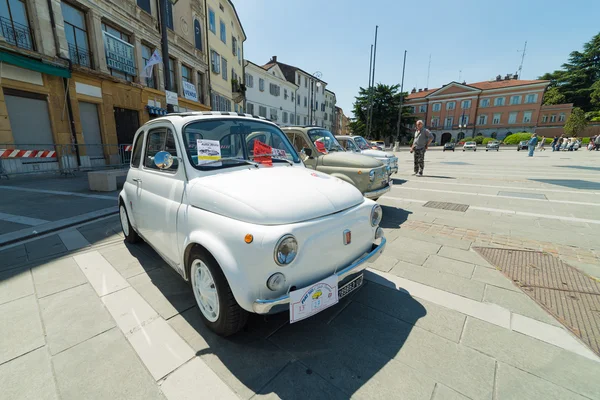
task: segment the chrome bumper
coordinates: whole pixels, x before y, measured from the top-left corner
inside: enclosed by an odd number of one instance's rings
[[[377,198],[390,191],[391,190],[391,186],[388,181],[388,184],[384,187],[380,189],[374,190],[376,191],[366,192],[362,195],[367,198],[372,199]]]
[[[349,276],[363,271],[367,266],[366,264],[375,261],[383,251],[386,245],[386,241],[385,237],[381,237],[381,243],[373,248],[368,254],[366,254],[342,270],[337,272],[338,283],[342,281]],[[273,308],[277,306],[289,304],[290,300],[289,293],[276,299],[268,300],[264,300],[258,299],[253,302],[253,311],[258,314],[268,314],[271,310]]]

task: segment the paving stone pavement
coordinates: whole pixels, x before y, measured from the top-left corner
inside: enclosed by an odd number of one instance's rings
[[[573,189],[511,178],[507,180],[496,176],[484,154],[456,155],[484,160],[477,175],[462,165],[440,166],[442,158],[455,155],[429,155],[426,172],[440,176],[455,174],[456,179],[428,178],[414,182],[407,178],[379,201],[384,207],[384,228],[389,241],[385,254],[370,267],[364,287],[336,305],[305,321],[290,325],[286,314],[263,317],[251,316],[245,331],[226,339],[213,335],[202,323],[189,286],[146,245],[123,244],[117,217],[75,228],[69,235],[53,235],[0,250],[0,338],[0,386],[6,398],[15,399],[182,399],[203,392],[204,398],[363,399],[600,399],[600,360],[502,274],[470,248],[474,246],[497,246],[541,250],[581,264],[575,266],[593,272],[599,253],[593,239],[578,247],[557,233],[558,229],[571,230],[573,235],[598,233],[598,226],[517,215],[507,218],[501,212],[477,210],[457,216],[457,211],[423,209],[419,203],[391,199],[395,196],[409,198],[401,189],[404,184],[417,188],[437,187],[424,180],[454,181],[439,188],[453,190],[452,184],[465,184],[455,190],[488,193],[536,189],[550,200],[564,193],[543,191],[549,188],[565,192]],[[486,196],[475,196],[477,206],[517,208],[529,200],[519,199],[494,203]],[[531,178],[548,176],[548,166],[535,159]],[[453,201],[433,192],[424,191],[419,201]],[[585,201],[596,193],[587,193],[563,198]],[[453,195],[466,204],[474,204],[470,195]],[[496,190],[485,186],[504,186]]]

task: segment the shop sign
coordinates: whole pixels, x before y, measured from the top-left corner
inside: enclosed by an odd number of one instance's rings
[[[194,84],[189,82],[183,81],[183,85],[184,97],[185,98],[189,100],[197,101],[198,99],[196,88]]]
[[[165,90],[166,96],[166,103],[169,104],[174,105],[178,105],[178,93],[166,90]]]
[[[107,63],[109,68],[123,72],[129,75],[136,75],[134,51],[134,46],[106,32],[103,32],[104,38],[104,44]]]

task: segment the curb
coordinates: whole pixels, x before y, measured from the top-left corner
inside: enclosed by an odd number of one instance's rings
[[[57,231],[79,224],[96,220],[114,214],[118,214],[118,207],[116,206],[111,207],[72,217],[55,221],[40,225],[23,229],[5,234],[0,235],[0,248],[9,245],[25,240]]]

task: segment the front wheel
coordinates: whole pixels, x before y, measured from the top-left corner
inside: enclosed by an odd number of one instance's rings
[[[486,153],[488,150],[489,149],[486,149]]]
[[[232,291],[221,269],[215,260],[205,252],[194,250],[190,257],[190,280],[195,299],[200,310],[203,321],[208,328],[219,335],[224,337],[229,336],[239,331],[245,326],[248,316],[248,312],[241,308],[235,299]]]
[[[126,241],[130,243],[134,243],[139,242],[140,239],[138,234],[133,228],[130,223],[125,205],[121,203],[119,208],[120,220],[123,233]]]

